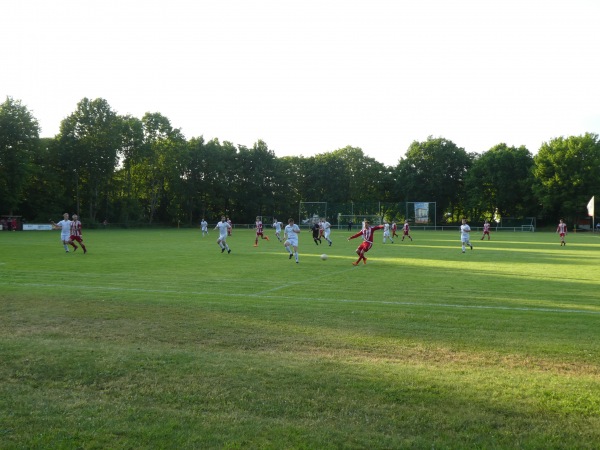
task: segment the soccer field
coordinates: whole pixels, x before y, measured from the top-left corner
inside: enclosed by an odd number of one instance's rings
[[[600,235],[589,233],[569,233],[563,248],[556,233],[492,233],[492,240],[480,241],[481,233],[472,233],[474,249],[461,253],[459,232],[413,232],[413,241],[382,244],[382,232],[378,231],[366,265],[353,266],[359,239],[347,242],[348,231],[332,231],[333,246],[315,245],[307,229],[300,234],[299,264],[290,258],[270,228],[255,248],[253,231],[235,229],[228,240],[232,253],[220,253],[215,230],[203,238],[199,230],[109,230],[83,230],[88,252],[64,253],[58,232],[0,232],[0,448],[598,448],[600,433]]]

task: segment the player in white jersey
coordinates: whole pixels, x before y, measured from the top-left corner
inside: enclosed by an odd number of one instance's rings
[[[467,246],[469,246],[471,250],[473,250],[473,246],[470,242],[470,231],[471,231],[470,227],[467,223],[467,219],[462,219],[462,225],[460,226],[461,238],[462,248],[462,252],[465,253],[466,247]]]
[[[330,238],[331,229],[331,225],[325,218],[321,218],[321,227],[323,231],[323,238],[328,242],[330,247],[332,244],[332,242]]]
[[[383,232],[383,241],[384,245],[386,243],[386,239],[390,238],[391,243],[394,243],[390,233],[390,224],[386,221],[384,221]]]
[[[217,223],[214,229],[219,229],[219,237],[217,243],[221,249],[222,254],[226,249],[228,254],[231,250],[226,242],[229,230],[230,230],[231,226],[226,220],[225,216],[221,216],[221,222]]]
[[[207,222],[203,217],[200,223],[203,238],[206,235],[208,235],[208,224]]]
[[[68,213],[63,213],[63,219],[57,223],[50,221],[52,225],[53,229],[61,229],[61,241],[63,245],[66,252],[69,253],[68,245],[71,244],[75,248],[77,247],[70,241],[71,229],[71,225],[72,221],[68,219],[70,218]]]
[[[283,226],[282,222],[281,222],[276,219],[274,219],[274,222],[272,226],[275,228],[275,232],[276,236],[280,243],[281,242],[282,242],[281,236],[282,226]]]
[[[299,263],[298,252],[298,234],[301,231],[298,225],[294,224],[294,219],[290,218],[287,225],[284,230],[284,236],[285,240],[284,245],[289,254],[289,259],[295,256],[296,263]]]

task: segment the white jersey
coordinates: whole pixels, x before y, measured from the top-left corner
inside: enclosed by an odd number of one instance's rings
[[[289,241],[291,245],[297,246],[298,242],[298,234],[296,234],[300,232],[300,229],[297,224],[290,225],[288,224],[285,228],[285,234],[287,237],[287,241]]]
[[[461,241],[465,242],[469,242],[470,240],[470,232],[471,230],[469,225],[468,224],[464,224],[460,226],[461,237]]]
[[[282,222],[275,222],[274,221],[273,226],[275,229],[276,233],[280,233],[282,229]]]
[[[228,232],[228,230],[232,227],[226,222],[220,221],[222,222],[217,223],[216,227],[214,227],[219,229],[220,235],[219,239],[221,240],[225,240],[227,236]]]
[[[208,224],[205,220],[201,221],[201,227],[202,231],[208,231],[207,226],[208,228]]]
[[[385,236],[389,237],[390,233],[390,227],[389,223],[385,223],[384,226],[384,236]]]
[[[329,237],[331,230],[331,226],[329,222],[326,221],[322,223],[322,227],[324,231],[324,237],[327,238]]]
[[[61,227],[61,236],[62,240],[66,240],[70,237],[71,233],[71,227],[72,221],[70,220],[60,220],[56,225]]]

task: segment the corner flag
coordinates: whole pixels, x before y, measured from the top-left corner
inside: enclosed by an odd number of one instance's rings
[[[596,217],[594,215],[594,200],[595,196],[593,196],[589,202],[587,206],[588,215],[592,217]]]

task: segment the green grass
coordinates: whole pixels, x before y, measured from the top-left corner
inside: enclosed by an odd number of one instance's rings
[[[273,236],[254,249],[252,231],[236,230],[229,241],[233,253],[221,255],[214,232],[202,239],[199,230],[93,230],[83,234],[90,252],[64,253],[57,232],[0,232],[0,448],[276,448],[599,448],[600,433],[600,237],[589,233],[568,234],[566,247],[560,247],[556,233],[492,233],[492,241],[474,240],[475,250],[461,254],[458,232],[414,232],[414,241],[382,245],[380,231],[366,265],[351,266],[359,240],[346,242],[347,231],[333,231],[333,247],[316,246],[305,230],[300,236],[300,264],[294,263]]]

